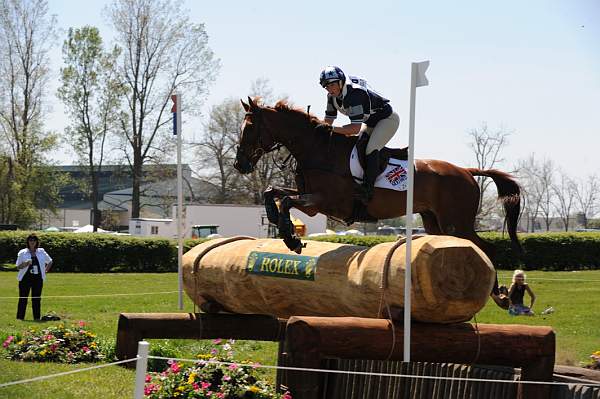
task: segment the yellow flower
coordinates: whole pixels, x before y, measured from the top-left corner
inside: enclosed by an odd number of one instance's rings
[[[16,343],[19,345],[21,345],[25,343],[25,341],[23,340],[21,340]]]
[[[42,350],[40,353],[41,356],[46,356],[44,355],[48,352],[46,350]]]
[[[183,386],[179,386],[177,389],[178,391],[183,392],[185,389],[185,387]]]
[[[97,346],[96,342],[92,342],[90,345],[91,348],[96,348]]]
[[[593,355],[600,356],[600,350],[595,352],[594,351]]]
[[[260,387],[259,389],[258,387],[254,385],[252,386],[248,389],[248,390],[254,393],[256,393],[260,391]]]
[[[188,378],[188,384],[190,384],[194,383],[195,379],[195,377],[198,375],[195,373],[191,373]]]

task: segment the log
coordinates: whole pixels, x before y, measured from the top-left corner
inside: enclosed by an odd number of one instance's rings
[[[279,320],[275,318],[263,315],[222,315],[183,313],[123,313],[119,316],[116,347],[116,354],[119,361],[137,357],[138,342],[143,339],[162,338],[187,339],[214,339],[218,338],[272,341],[283,341],[285,334],[285,325],[288,320]],[[134,368],[136,363],[124,363],[125,367]]]
[[[220,309],[234,313],[266,314],[284,318],[295,315],[326,316],[386,317],[386,303],[390,308],[392,317],[400,315],[403,304],[405,257],[405,244],[383,243],[370,248],[324,242],[309,242],[302,255],[297,255],[289,251],[280,239],[236,239],[229,238],[205,242],[188,251],[183,258],[183,275],[185,292],[201,309]],[[427,322],[450,323],[468,320],[485,305],[494,282],[495,271],[488,257],[470,241],[450,236],[426,236],[413,241],[412,256],[412,315],[415,320]],[[389,269],[385,270],[386,258],[390,254]],[[382,286],[387,286],[384,297]]]
[[[555,351],[555,335],[550,327],[511,325],[480,324],[476,326],[466,323],[445,325],[420,323],[413,323],[411,329],[411,361],[423,362],[502,365],[522,368],[521,379],[529,381],[552,381]],[[403,360],[403,325],[395,324],[393,329],[388,320],[369,319],[348,317],[340,318],[316,317],[293,317],[288,320],[286,332],[286,350],[290,367],[318,368],[323,358]],[[319,391],[319,374],[299,371],[288,371],[287,380],[290,387],[294,387],[294,398],[317,398]],[[519,398],[549,398],[550,386],[521,384],[519,388]]]

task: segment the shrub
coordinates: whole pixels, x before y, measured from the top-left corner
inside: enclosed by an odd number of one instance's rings
[[[172,272],[177,270],[177,257],[176,242],[172,240],[156,238],[143,238],[93,233],[76,234],[72,233],[39,233],[41,246],[47,251],[54,260],[52,271],[57,272],[83,272],[90,273],[115,272]],[[18,251],[25,247],[25,241],[29,231],[18,231],[16,232],[0,232],[0,262],[15,262]],[[184,245],[185,252],[204,240],[185,240]]]
[[[234,340],[224,341],[219,339],[213,341],[216,346],[210,353],[199,355],[200,360],[192,366],[185,367],[176,361],[168,361],[168,367],[162,373],[150,373],[146,376],[145,395],[149,399],[188,398],[232,399],[237,398],[274,399],[293,399],[288,392],[281,394],[277,393],[274,387],[257,377],[256,365],[233,363],[233,355],[232,348]]]
[[[87,330],[84,322],[80,322],[69,329],[62,324],[45,328],[41,330],[29,329],[23,335],[9,335],[2,345],[8,352],[7,358],[14,360],[69,363],[92,362],[100,360],[104,357],[100,354],[94,334]]]

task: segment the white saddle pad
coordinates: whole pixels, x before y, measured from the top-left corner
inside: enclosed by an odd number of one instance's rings
[[[406,191],[408,184],[408,161],[390,158],[387,166],[383,173],[380,174],[375,181],[375,187],[389,189],[399,191]],[[353,177],[357,183],[361,183],[364,175],[364,171],[359,161],[357,149],[355,145],[350,157],[350,170]]]

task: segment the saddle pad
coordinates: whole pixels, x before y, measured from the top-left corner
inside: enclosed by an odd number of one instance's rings
[[[378,176],[375,182],[375,187],[400,191],[406,191],[408,184],[408,161],[390,158],[387,166],[383,173]],[[357,148],[354,147],[350,157],[350,170],[353,177],[358,184],[362,183],[364,171],[359,161]]]

